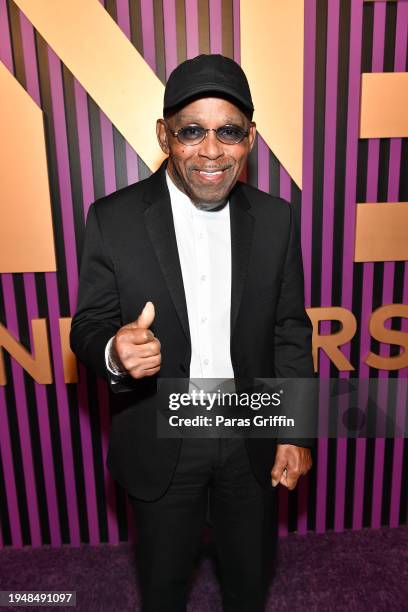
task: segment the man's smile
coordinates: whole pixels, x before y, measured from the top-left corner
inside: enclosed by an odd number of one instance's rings
[[[201,169],[194,169],[194,171],[198,176],[202,180],[209,182],[218,182],[224,178],[226,171],[230,168],[229,166],[225,168]]]

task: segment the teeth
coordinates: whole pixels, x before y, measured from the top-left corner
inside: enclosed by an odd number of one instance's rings
[[[198,171],[202,174],[211,175],[217,174],[221,174],[222,172],[222,170],[218,171],[212,171],[208,172],[204,171]]]

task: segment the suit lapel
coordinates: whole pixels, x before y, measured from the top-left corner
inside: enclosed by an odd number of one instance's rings
[[[230,199],[231,250],[232,275],[231,290],[231,316],[230,323],[232,337],[237,318],[247,275],[249,259],[253,237],[254,223],[254,217],[249,213],[250,205],[243,192],[241,185],[237,183],[231,192]]]
[[[151,204],[144,212],[146,227],[148,232],[160,266],[178,316],[187,340],[191,345],[187,307],[182,276],[170,199],[165,176],[165,169],[168,161],[166,159],[151,179],[151,189],[145,194],[145,200]]]

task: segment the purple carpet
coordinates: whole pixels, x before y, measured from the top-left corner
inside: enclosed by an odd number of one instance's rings
[[[301,536],[292,534],[280,541],[275,577],[272,583],[268,600],[267,611],[278,610],[330,611],[335,610],[360,611],[408,611],[408,527],[388,529]],[[77,594],[76,610],[118,612],[136,611],[140,609],[138,592],[135,584],[133,547],[129,544],[122,544],[117,547],[106,545],[95,547],[84,545],[80,548],[69,547],[14,550],[0,550],[0,590],[75,590]],[[196,569],[190,597],[189,612],[221,612],[220,591],[215,577],[213,561],[204,555]],[[31,610],[44,608],[30,607]]]

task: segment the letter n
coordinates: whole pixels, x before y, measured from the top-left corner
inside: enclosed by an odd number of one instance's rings
[[[33,349],[32,355],[0,322],[0,385],[5,385],[7,381],[5,371],[3,353],[3,348],[20,364],[23,369],[27,371],[36,382],[42,384],[51,384],[53,380],[50,361],[46,323],[46,319],[33,319],[31,323],[32,327]]]

